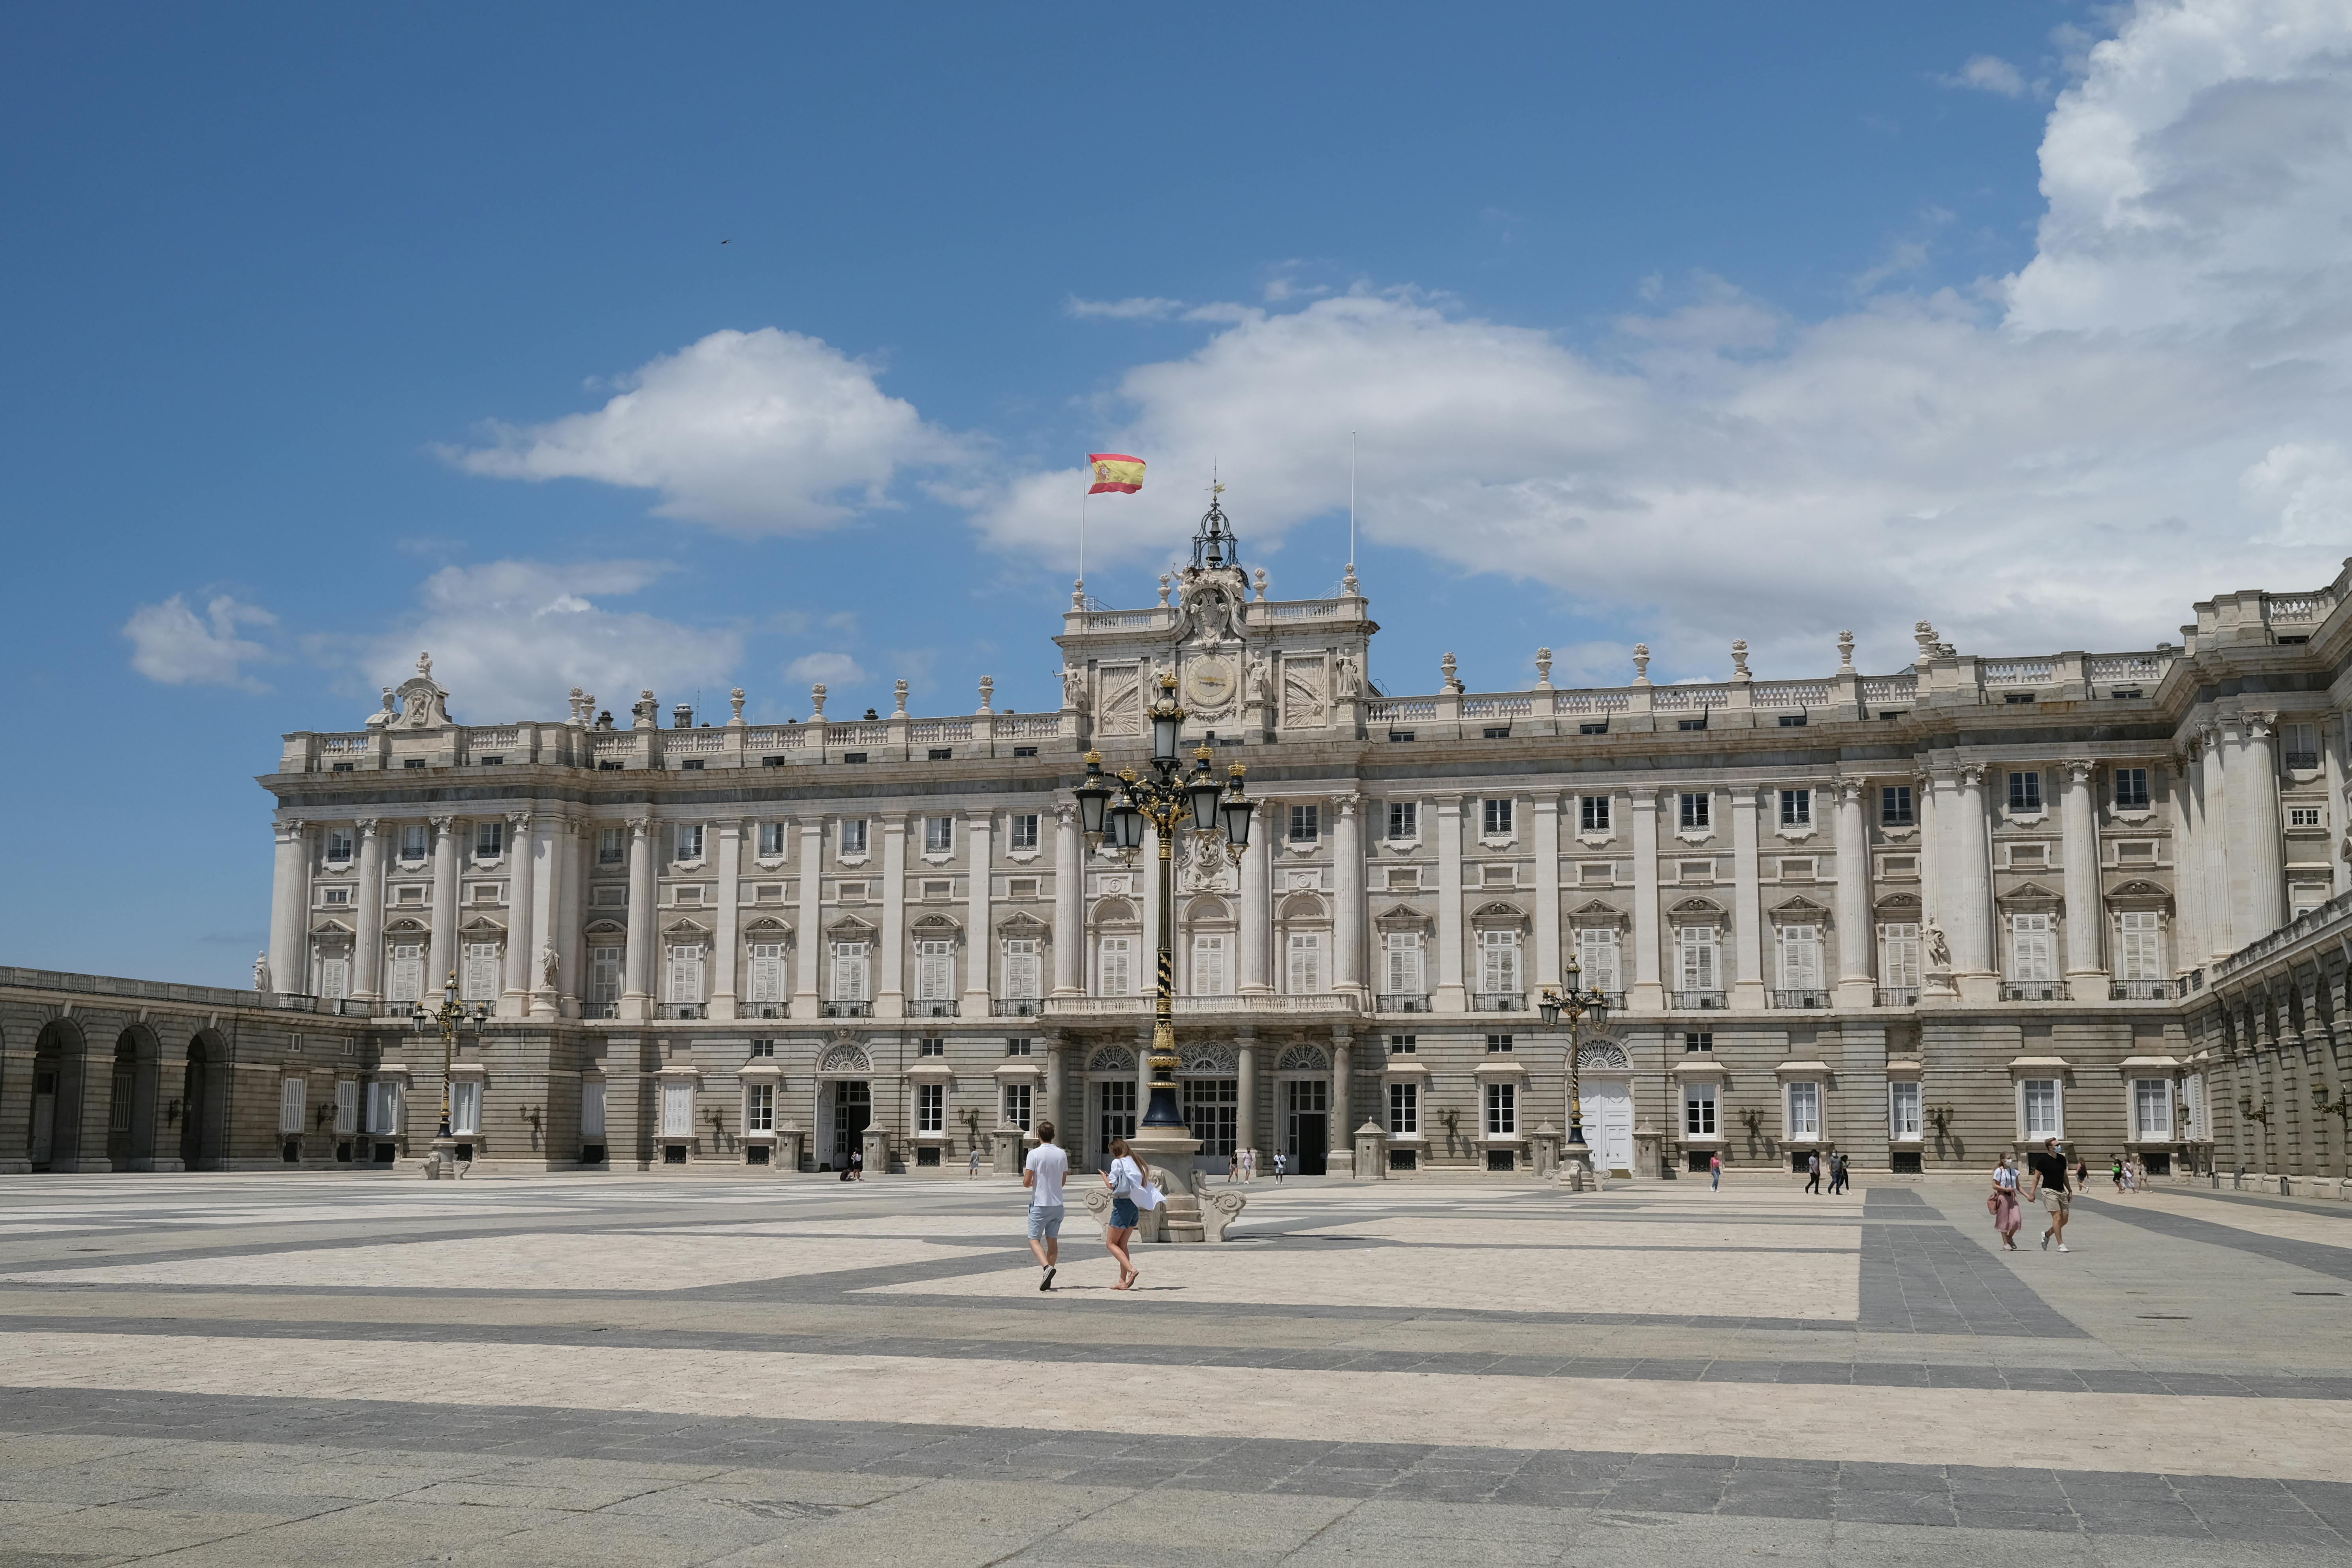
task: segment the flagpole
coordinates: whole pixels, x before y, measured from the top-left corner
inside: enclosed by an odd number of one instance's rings
[[[1347,568],[1351,572],[1355,562],[1356,450],[1357,437],[1355,431],[1350,431],[1349,459],[1349,533]]]
[[[1085,552],[1087,501],[1091,492],[1090,488],[1081,495],[1081,527],[1078,541],[1078,565],[1076,587],[1083,595],[1085,581]]]

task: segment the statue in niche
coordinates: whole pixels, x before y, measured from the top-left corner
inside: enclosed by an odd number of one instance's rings
[[[1083,667],[1066,667],[1062,673],[1064,690],[1063,707],[1073,711],[1084,711],[1087,700],[1086,672]]]
[[[1925,928],[1927,952],[1930,967],[1937,969],[1949,969],[1951,956],[1946,934],[1938,924],[1929,921]]]
[[[1343,699],[1357,699],[1362,696],[1360,673],[1354,660],[1343,653],[1339,658],[1337,668],[1338,695]]]
[[[1262,704],[1267,700],[1270,674],[1270,661],[1265,657],[1261,656],[1250,661],[1248,672],[1248,695],[1251,702]]]
[[[561,960],[558,951],[551,941],[543,944],[540,957],[544,988],[554,990],[557,986]]]

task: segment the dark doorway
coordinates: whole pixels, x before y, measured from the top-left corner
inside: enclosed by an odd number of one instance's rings
[[[1131,1079],[1106,1079],[1098,1084],[1096,1154],[1096,1168],[1108,1170],[1111,1161],[1110,1146],[1114,1139],[1130,1139],[1136,1134],[1137,1084]]]
[[[1289,1149],[1294,1173],[1305,1175],[1326,1173],[1328,1165],[1328,1084],[1323,1079],[1296,1079],[1286,1082],[1286,1117]]]
[[[179,1145],[182,1163],[186,1170],[218,1170],[223,1166],[226,1123],[226,1046],[218,1037],[208,1032],[191,1038],[179,1089]]]
[[[30,1110],[30,1163],[36,1171],[74,1171],[80,1168],[82,1086],[84,1079],[85,1044],[79,1030],[70,1020],[56,1020],[45,1026],[36,1041],[33,1102]]]
[[[114,1055],[110,1086],[107,1130],[107,1154],[110,1168],[117,1173],[133,1170],[132,1123],[137,1075],[137,1046],[135,1037],[128,1030],[119,1038]]]
[[[851,1153],[862,1148],[862,1139],[872,1120],[870,1085],[863,1080],[837,1081],[834,1086],[834,1163],[837,1169],[847,1169]]]

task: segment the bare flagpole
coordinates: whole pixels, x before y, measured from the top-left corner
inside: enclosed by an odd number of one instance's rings
[[[1356,456],[1357,436],[1355,431],[1350,431],[1349,513],[1349,538],[1347,566],[1349,573],[1353,572],[1355,552]]]

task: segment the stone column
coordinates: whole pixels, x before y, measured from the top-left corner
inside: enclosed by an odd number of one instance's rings
[[[2331,898],[2352,892],[2352,864],[2340,850],[2346,836],[2341,816],[2346,803],[2347,732],[2346,716],[2339,711],[2326,721],[2322,729],[2325,777],[2334,828],[2328,858],[2332,868]]]
[[[566,885],[574,868],[570,851],[569,821],[544,814],[536,818],[530,850],[537,864],[531,904],[530,935],[526,955],[529,1016],[551,1019],[560,1016],[557,988],[548,983],[543,955],[549,947],[558,948],[559,981],[562,971],[559,939]]]
[[[1664,990],[1660,978],[1661,942],[1661,910],[1658,862],[1659,842],[1658,813],[1665,793],[1644,787],[1631,793],[1634,882],[1633,916],[1633,981],[1628,1000],[1631,1010],[1654,1012],[1664,1008]]]
[[[719,821],[717,904],[708,1016],[716,1019],[738,1017],[738,976],[740,914],[740,884],[746,822],[740,818]]]
[[[1990,1002],[1998,994],[1990,917],[1990,876],[1983,785],[1985,771],[1981,764],[1970,763],[1937,776],[1938,827],[1944,837],[1938,906],[1951,953],[1956,985],[1964,1003]]]
[[[1335,851],[1337,857],[1333,931],[1337,950],[1332,980],[1338,989],[1361,997],[1364,994],[1365,931],[1367,908],[1363,823],[1364,797],[1352,790],[1337,797],[1339,818]]]
[[[969,853],[969,879],[967,899],[967,959],[961,1014],[968,1017],[988,1017],[991,1012],[993,945],[992,911],[992,878],[991,854],[992,814],[980,812],[966,819],[965,829]]]
[[[309,991],[307,940],[309,886],[309,846],[305,822],[289,818],[273,825],[276,842],[268,975],[270,990],[296,994]]]
[[[1272,992],[1271,909],[1271,867],[1267,844],[1274,824],[1263,807],[1256,816],[1266,819],[1257,823],[1238,868],[1241,910],[1241,926],[1237,993],[1244,995],[1262,995]]]
[[[2090,760],[2066,760],[2060,764],[2063,778],[2062,845],[2066,928],[2066,973],[2070,984],[2079,980],[2082,986],[2072,993],[2075,1001],[2105,1001],[2107,975],[2103,956],[2104,917],[2098,842],[2092,795],[2095,766]]]
[[[1464,976],[1463,871],[1463,834],[1462,796],[1446,795],[1436,797],[1439,859],[1437,981],[1432,997],[1432,1012],[1459,1014],[1467,1010]]]
[[[1329,1174],[1353,1175],[1353,1119],[1351,1113],[1351,1033],[1346,1027],[1335,1027],[1332,1032],[1332,1061],[1327,1127],[1327,1163]]]
[[[1257,1130],[1257,1082],[1254,1029],[1245,1026],[1235,1032],[1238,1062],[1236,1151],[1256,1148]]]
[[[1086,870],[1084,839],[1076,805],[1063,803],[1055,807],[1056,827],[1055,871],[1055,929],[1053,934],[1053,994],[1059,996],[1085,994],[1085,937],[1084,900]]]
[[[585,989],[583,899],[592,873],[593,858],[597,853],[597,825],[575,818],[559,820],[557,842],[563,866],[556,921],[556,945],[560,958],[556,1001],[558,1016],[577,1018],[580,1015],[579,1001]]]
[[[814,1020],[819,1013],[818,984],[825,952],[821,927],[821,910],[824,822],[821,818],[810,818],[800,823],[798,950],[797,981],[792,1012],[795,1017]]]
[[[528,1016],[534,948],[532,942],[532,915],[536,874],[533,820],[529,812],[507,813],[508,857],[511,869],[509,881],[508,926],[502,985],[496,1009],[499,1017],[520,1017]]]
[[[2168,954],[2177,968],[2191,967],[2205,950],[2205,885],[2202,862],[2203,824],[2199,805],[2198,746],[2193,739],[2169,756],[2174,805],[2174,858],[2179,891],[2178,918]]]
[[[1759,802],[1769,799],[1770,792],[1746,785],[1730,787],[1728,794],[1732,819],[1735,858],[1735,949],[1737,970],[1728,1002],[1735,1010],[1759,1010],[1765,1007],[1769,984],[1764,967],[1759,845]]]
[[[382,868],[383,847],[377,818],[362,818],[356,825],[360,835],[358,885],[353,896],[356,908],[352,994],[355,999],[376,1001],[381,1000],[384,892]]]
[[[2230,782],[2242,787],[2233,791],[2232,825],[2244,824],[2244,855],[2234,859],[2233,868],[2239,874],[2240,904],[2234,936],[2240,946],[2257,941],[2285,922],[2284,844],[2274,745],[2276,714],[2265,711],[2244,714],[2240,748],[2228,763]]]
[[[1528,978],[1530,994],[1559,985],[1561,969],[1559,868],[1559,798],[1556,792],[1542,790],[1534,796],[1533,844],[1536,862],[1534,928],[1535,955]]]
[[[434,843],[432,893],[432,925],[428,952],[428,966],[422,988],[428,1006],[455,972],[459,869],[458,827],[453,816],[431,817]]]
[[[654,824],[648,816],[629,819],[627,926],[624,986],[618,1015],[623,1018],[649,1020],[652,1015],[655,936],[654,931],[656,888],[654,860]]]
[[[897,1018],[905,1016],[905,886],[907,878],[906,849],[908,817],[895,813],[884,820],[881,930],[877,937],[878,981],[874,1007],[875,1017]]]
[[[1075,1147],[1070,1135],[1073,1130],[1066,1121],[1066,1103],[1067,1093],[1067,1039],[1060,1035],[1053,1035],[1045,1039],[1045,1108],[1033,1113],[1032,1127],[1040,1120],[1050,1121],[1055,1127],[1058,1142],[1066,1151]]]
[[[1833,781],[1836,817],[1835,830],[1837,948],[1839,956],[1837,1005],[1842,1007],[1866,1007],[1874,1004],[1874,924],[1871,894],[1870,865],[1864,823],[1865,779],[1843,774]]]
[[[2231,836],[2229,799],[2223,770],[2225,744],[2219,725],[2208,721],[2197,731],[2200,743],[2200,803],[2203,842],[2200,858],[2202,866],[2205,908],[2204,949],[2196,957],[2200,967],[2228,955],[2238,944],[2233,939],[2236,913],[2230,889],[2227,851]]]

